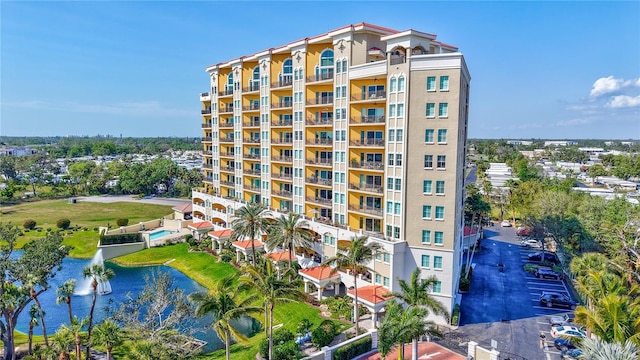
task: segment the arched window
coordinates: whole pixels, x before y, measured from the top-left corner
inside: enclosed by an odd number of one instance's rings
[[[227,85],[233,85],[233,73],[230,73],[228,78]]]
[[[260,71],[259,66],[256,66],[253,70],[252,77],[249,81],[249,91],[254,91],[259,90],[260,82]]]
[[[280,75],[280,86],[287,86],[292,84],[293,82],[293,72],[292,59],[289,58],[284,61],[283,66],[283,71]]]
[[[284,61],[283,68],[283,74],[292,74],[293,72],[292,61],[293,60],[289,58]]]
[[[321,53],[319,66],[316,67],[316,76],[318,80],[322,80],[329,79],[333,77],[334,67],[333,69],[334,63],[334,54],[333,50],[327,49]]]
[[[334,54],[333,50],[327,49],[322,52],[320,59],[320,66],[323,67],[327,66],[332,67],[334,64]]]

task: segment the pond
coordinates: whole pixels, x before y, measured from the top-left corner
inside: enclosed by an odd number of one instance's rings
[[[133,297],[142,290],[145,284],[144,277],[157,270],[170,274],[176,286],[182,289],[186,295],[206,289],[179,271],[167,266],[129,267],[123,267],[107,262],[105,265],[114,271],[116,276],[110,281],[111,293],[97,297],[94,318],[94,324],[105,318],[104,308],[108,306],[117,307],[126,297],[127,293],[131,293]],[[62,264],[62,268],[50,282],[50,289],[39,296],[44,311],[48,335],[53,334],[61,324],[68,324],[68,314],[66,304],[56,305],[56,288],[65,281],[73,278],[77,279],[77,286],[81,286],[83,268],[91,263],[87,260],[65,258]],[[211,315],[194,321],[192,328],[196,329],[195,337],[208,343],[203,351],[208,352],[224,348],[224,343],[220,341],[215,332],[210,327],[213,321]],[[73,314],[79,317],[85,317],[89,315],[92,299],[92,294],[82,296],[74,295],[71,301]],[[237,327],[243,334],[252,335],[259,330],[260,324],[251,318],[244,318],[236,323]],[[28,331],[29,313],[30,304],[21,314],[17,326],[17,330],[26,334]],[[34,329],[34,334],[42,335],[42,328],[39,326]]]

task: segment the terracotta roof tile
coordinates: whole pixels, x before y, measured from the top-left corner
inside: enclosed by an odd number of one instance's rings
[[[317,267],[305,269],[300,269],[298,272],[314,279],[321,280],[341,277],[337,272],[333,272],[334,269],[329,266],[317,266]]]
[[[185,204],[176,206],[172,208],[174,210],[183,213],[188,213],[192,212],[192,203],[187,203]]]
[[[290,256],[288,251],[277,251],[279,252],[274,252],[262,255],[267,258],[268,258],[273,261],[278,262],[287,262],[291,259],[292,260],[296,260],[298,259],[294,256]]]
[[[384,297],[389,294],[390,290],[380,285],[368,285],[370,286],[358,287],[358,298],[374,304],[386,301],[394,297],[392,296]],[[350,294],[355,294],[355,289],[351,289],[347,291]]]
[[[221,229],[223,230],[212,231],[207,234],[218,239],[230,237],[232,233],[232,229]]]
[[[251,240],[242,240],[240,241],[236,241],[231,244],[235,246],[246,250],[251,248]],[[254,241],[254,245],[256,248],[261,247],[265,246],[264,245],[260,240],[256,239]]]
[[[195,222],[189,225],[188,226],[188,227],[193,229],[200,230],[210,229],[214,228],[214,226],[211,222],[207,221],[204,221],[200,222]]]

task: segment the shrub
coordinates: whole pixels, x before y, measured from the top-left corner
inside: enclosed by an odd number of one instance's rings
[[[128,225],[129,221],[129,219],[127,218],[120,218],[116,220],[116,224],[120,227],[123,227]]]
[[[62,218],[57,220],[56,225],[59,229],[63,229],[64,230],[68,229],[71,222],[70,220],[65,218]]]
[[[338,349],[334,352],[333,357],[334,360],[349,360],[354,358],[371,350],[372,341],[371,337],[366,337],[361,339],[360,339]]]
[[[327,306],[332,318],[338,318],[342,317],[347,320],[351,320],[353,311],[353,304],[351,298],[344,296],[338,296],[334,297],[329,297],[321,301],[321,303]]]
[[[220,261],[225,262],[231,262],[234,258],[234,252],[228,249],[225,249],[221,252],[220,257]]]
[[[534,264],[526,263],[523,267],[525,271],[532,274],[536,272],[538,268],[538,265]]]
[[[462,291],[469,291],[470,286],[471,282],[470,279],[463,277],[461,277],[459,285],[459,290]]]
[[[330,320],[324,320],[312,333],[312,340],[313,345],[319,348],[329,345],[333,340],[336,335],[336,328],[334,323]]]
[[[274,345],[273,352],[273,360],[293,360],[302,358],[301,353],[297,344],[293,341],[289,341],[283,344]]]
[[[460,310],[460,305],[458,304],[457,303],[454,307],[452,314],[451,321],[451,325],[456,326],[459,324]]]
[[[46,227],[46,232],[51,232],[52,230],[52,228],[48,227],[47,229]]]
[[[298,334],[303,335],[310,331],[312,325],[310,321],[308,319],[304,318],[305,319],[302,319],[298,325],[297,330],[296,330]]]
[[[23,223],[23,228],[28,230],[32,230],[35,229],[36,225],[36,221],[32,219],[26,219]]]
[[[274,330],[273,335],[274,355],[274,358],[276,358],[275,354],[276,354],[275,348],[277,345],[279,346],[288,342],[292,342],[295,346],[294,338],[294,334],[290,331],[284,328],[281,328]],[[264,358],[268,358],[268,347],[269,345],[268,338],[264,338],[266,339],[262,339],[259,345],[259,351],[260,355]]]

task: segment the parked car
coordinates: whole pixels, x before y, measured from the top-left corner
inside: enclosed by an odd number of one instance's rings
[[[573,326],[561,326],[557,327],[551,327],[551,333],[552,337],[557,338],[568,338],[572,337],[581,338],[585,338],[586,334],[578,328]]]
[[[503,220],[501,223],[501,227],[510,227],[512,226],[510,222],[508,221],[510,220]]]
[[[553,326],[560,326],[567,325],[571,324],[574,320],[574,315],[572,314],[564,314],[560,316],[553,316],[549,317],[549,323]]]
[[[542,246],[542,244],[538,241],[534,239],[527,239],[521,241],[521,246],[531,248],[541,248]]]
[[[519,227],[518,227],[516,231],[516,235],[521,236],[527,236],[531,235],[531,229],[526,227],[521,226]]]
[[[556,349],[561,350],[575,349],[575,346],[570,338],[558,338],[554,339],[554,345]]]
[[[555,254],[553,253],[548,252],[544,252],[544,256],[542,252],[535,252],[537,253],[529,254],[528,256],[528,260],[531,261],[539,262],[543,261],[543,257],[544,257],[544,261],[553,263],[558,264],[559,260]]]
[[[563,359],[578,359],[582,353],[583,352],[579,349],[567,349],[561,351],[561,355]]]
[[[540,267],[535,271],[535,276],[538,278],[559,280],[561,278],[561,274],[558,273],[547,267]]]
[[[539,299],[539,301],[542,306],[553,307],[567,307],[573,310],[577,306],[577,302],[572,299],[568,296],[563,294],[552,292],[543,292]]]

